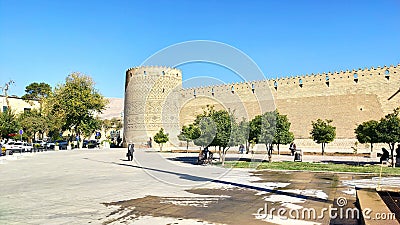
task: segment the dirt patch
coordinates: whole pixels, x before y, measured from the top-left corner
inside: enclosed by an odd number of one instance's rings
[[[117,206],[116,210],[109,214],[104,224],[108,224],[117,221],[122,223],[132,221],[137,219],[141,216],[168,217],[190,219],[215,223],[232,224],[267,224],[264,222],[255,220],[253,215],[259,207],[264,205],[264,200],[258,196],[255,195],[255,191],[251,191],[242,189],[235,188],[233,189],[198,189],[188,190],[188,192],[199,195],[199,197],[170,197],[148,196],[143,198],[107,203],[103,204],[108,207]]]

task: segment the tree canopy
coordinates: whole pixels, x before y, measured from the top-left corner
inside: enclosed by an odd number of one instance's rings
[[[96,113],[101,113],[104,109],[108,101],[95,89],[93,80],[88,76],[78,73],[71,73],[66,79],[65,83],[57,86],[54,91],[54,92],[49,98],[48,102],[52,113],[58,115],[62,118],[62,123],[63,125],[62,130],[73,130],[78,136],[83,132],[83,128],[93,122]]]
[[[187,126],[183,126],[181,131],[179,135],[178,134],[178,139],[181,141],[186,141],[187,145],[187,150],[188,148],[189,142],[194,140],[200,137],[201,133],[200,129],[196,126],[194,124],[190,124]]]
[[[162,147],[164,143],[166,143],[169,139],[168,134],[166,133],[164,133],[164,129],[163,128],[159,128],[161,129],[156,133],[154,137],[153,137],[155,142],[160,145],[160,151],[162,151]]]
[[[48,125],[46,120],[44,116],[37,110],[35,109],[31,109],[33,110],[25,111],[18,116],[18,120],[20,125],[20,129],[21,127],[28,138],[36,139],[36,133],[42,134],[48,129],[46,129]]]
[[[289,121],[287,117],[287,115],[283,115],[278,112],[276,114],[276,130],[275,135],[273,141],[273,143],[277,145],[278,153],[279,155],[280,148],[279,150],[279,145],[282,144],[288,144],[294,141],[294,135],[290,130],[291,123]]]
[[[7,139],[9,138],[9,134],[13,134],[17,132],[19,128],[19,124],[17,118],[17,117],[14,112],[11,108],[8,108],[8,110],[1,112],[0,117],[0,133],[2,138]]]
[[[240,139],[235,138],[235,134],[238,130],[235,118],[232,114],[225,110],[221,110],[217,111],[212,106],[208,106],[204,110],[202,114],[197,115],[196,119],[194,124],[200,129],[201,136],[194,140],[194,144],[205,147],[212,146],[219,146],[220,159],[222,160],[222,164],[224,164],[225,158],[226,153],[230,147],[236,145],[236,141]]]
[[[362,124],[358,125],[356,129],[355,130],[356,137],[359,142],[362,143],[370,143],[371,153],[373,150],[373,144],[379,142],[378,130],[377,129],[379,122],[375,120],[372,120],[364,122]]]
[[[378,126],[377,124],[378,135],[379,141],[383,143],[387,143],[389,145],[391,152],[392,157],[393,155],[395,144],[396,142],[400,142],[400,126],[399,109],[397,109],[393,111],[395,112],[385,115],[385,117],[380,119]]]
[[[325,120],[325,121],[318,118],[316,122],[312,121],[312,128],[311,133],[310,131],[311,136],[316,143],[320,143],[322,147],[322,154],[323,156],[324,152],[326,144],[331,142],[335,139],[336,135],[336,127],[335,127],[329,124],[333,121],[331,120]]]
[[[40,106],[40,110],[41,110],[43,102],[43,100],[49,96],[51,94],[52,90],[50,85],[46,83],[43,82],[39,83],[34,82],[34,83],[29,84],[25,89],[26,94],[22,96],[23,97],[21,98],[30,103],[32,103],[32,100],[35,100],[39,102]]]

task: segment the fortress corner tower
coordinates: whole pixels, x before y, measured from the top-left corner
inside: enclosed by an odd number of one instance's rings
[[[182,88],[182,75],[181,70],[167,67],[149,66],[143,66],[141,67],[131,68],[126,71],[124,113],[124,146],[131,142],[138,145],[142,145],[157,133],[161,127],[169,134],[170,140],[176,138],[180,131],[179,124],[179,95]]]

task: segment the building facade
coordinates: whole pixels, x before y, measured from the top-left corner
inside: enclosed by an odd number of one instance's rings
[[[1,95],[0,94],[1,110],[0,112],[4,112],[4,111],[8,110],[7,100],[8,98],[8,103],[10,108],[12,109],[14,113],[19,114],[25,111],[29,110],[34,109],[34,108],[39,109],[39,103],[36,101],[32,101],[29,103],[22,99],[22,98],[15,96],[9,96],[6,98],[5,96]]]

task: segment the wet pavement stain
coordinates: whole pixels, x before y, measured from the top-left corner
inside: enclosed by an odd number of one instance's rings
[[[344,180],[363,179],[373,177],[370,175],[360,175],[325,173],[295,172],[257,171],[250,172],[250,176],[256,176],[260,179],[251,183],[257,184],[254,189],[247,185],[240,185],[230,188],[210,189],[206,188],[185,190],[188,192],[199,196],[192,197],[168,196],[170,197],[148,196],[142,198],[106,203],[102,203],[108,207],[113,207],[116,209],[105,218],[103,224],[109,224],[114,222],[125,223],[130,223],[138,219],[142,216],[167,217],[181,219],[191,219],[213,223],[230,224],[234,225],[239,224],[287,224],[287,223],[272,221],[257,219],[256,216],[260,209],[267,210],[264,206],[268,205],[268,209],[275,208],[285,208],[288,210],[292,208],[312,208],[316,210],[318,217],[323,208],[327,208],[334,205],[337,198],[344,195],[348,201],[348,207],[353,207],[355,202],[355,195],[343,193],[350,188],[340,183]],[[328,215],[315,220],[311,218],[300,218],[305,221],[315,222],[315,224],[357,224],[357,220],[330,220]],[[261,185],[265,184],[265,188]]]

